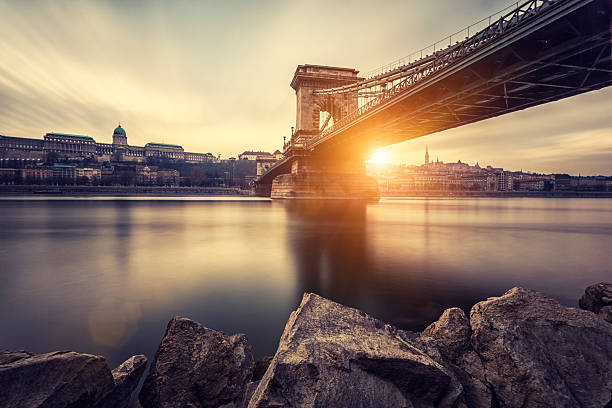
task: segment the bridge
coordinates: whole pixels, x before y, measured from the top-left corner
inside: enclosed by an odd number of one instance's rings
[[[356,69],[311,65],[299,65],[290,86],[296,91],[297,105],[296,131],[284,147],[284,158],[255,180],[257,194],[277,198],[300,198],[329,197],[372,198],[378,195],[376,182],[365,175],[365,160],[378,148],[602,88],[612,84],[611,16],[612,0],[530,0],[523,3],[517,3],[417,52],[361,77]]]

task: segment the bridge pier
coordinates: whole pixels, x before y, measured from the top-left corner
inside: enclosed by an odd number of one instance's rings
[[[273,181],[271,186],[270,197],[278,199],[346,199],[379,200],[378,184],[375,179],[366,175],[365,165],[364,161],[353,161],[321,159],[310,156],[302,156],[294,159],[291,164],[291,173],[278,175]]]
[[[258,183],[254,186],[253,192],[255,196],[260,197],[270,197],[271,195],[272,184],[268,184]]]
[[[358,71],[352,68],[333,67],[306,64],[297,66],[291,85],[296,93],[296,131],[289,142],[284,147],[284,159],[256,180],[255,194],[280,199],[363,199],[370,200],[379,198],[377,180],[366,176],[365,162],[368,147],[361,144],[338,145],[331,149],[313,149],[308,145],[318,137],[326,126],[341,119],[358,108],[358,93],[342,95],[322,96],[315,93],[316,89],[325,89],[353,84],[364,79],[357,76]]]

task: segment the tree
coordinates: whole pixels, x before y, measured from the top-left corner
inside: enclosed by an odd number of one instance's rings
[[[204,183],[207,179],[206,175],[202,167],[198,166],[194,167],[193,167],[189,173],[189,176],[191,183],[192,186],[200,186],[204,184]]]
[[[46,155],[46,164],[48,165],[52,165],[58,161],[59,156],[57,152],[47,152]]]

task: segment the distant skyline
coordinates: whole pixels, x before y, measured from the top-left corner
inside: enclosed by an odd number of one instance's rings
[[[160,1],[16,1],[0,0],[0,23],[3,27],[0,45],[0,135],[41,138],[47,131],[90,135],[100,142],[111,142],[113,130],[120,121],[131,145],[142,145],[150,141],[180,144],[187,150],[234,156],[245,150],[279,150],[295,121],[295,95],[289,84],[296,66],[305,63],[353,67],[365,72],[415,51],[509,4],[506,0],[437,1],[336,2],[234,1],[220,2]],[[432,159],[486,163],[512,170],[526,169],[548,173],[559,172],[588,175],[612,174],[612,89],[608,88],[384,148],[393,163],[421,163],[426,144]]]
[[[451,164],[459,162],[470,165],[472,167],[477,165],[485,170],[489,165],[493,168],[503,168],[503,170],[512,172],[517,171],[521,171],[525,173],[542,174],[568,174],[574,176],[604,176],[608,177],[612,176],[612,173],[584,174],[579,172],[575,173],[560,170],[552,172],[536,171],[530,168],[525,167],[513,168],[505,168],[496,163],[485,160],[481,161],[475,160],[466,160],[460,157],[444,157],[438,156],[430,150],[430,155],[429,162],[432,163],[438,161],[445,164]],[[381,156],[375,155],[372,160],[367,161],[368,171],[385,171],[394,166],[421,166],[425,164],[424,155],[425,152],[423,150],[420,161],[412,162],[393,162],[389,161],[381,162],[377,159]],[[387,157],[387,153],[385,152],[385,157]]]

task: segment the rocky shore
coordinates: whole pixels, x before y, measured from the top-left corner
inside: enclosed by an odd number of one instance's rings
[[[421,333],[401,330],[369,316],[362,311],[339,304],[314,294],[305,294],[299,307],[289,317],[275,355],[255,361],[247,337],[243,334],[228,335],[205,327],[185,317],[175,317],[169,323],[139,393],[135,395],[147,365],[145,355],[133,356],[111,372],[103,357],[66,351],[40,354],[18,351],[0,351],[0,407],[145,407],[222,407],[226,408],[291,407],[470,407],[612,407],[612,283],[600,283],[587,288],[579,303],[581,309],[562,306],[556,301],[536,291],[515,287],[499,297],[490,298],[473,306],[468,316],[459,308],[448,309]]]

